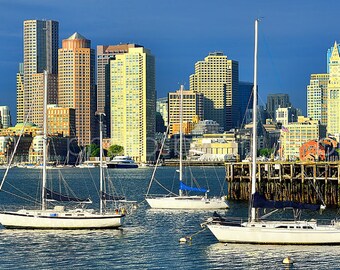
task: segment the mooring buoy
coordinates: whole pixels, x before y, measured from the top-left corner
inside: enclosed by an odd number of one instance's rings
[[[293,264],[294,263],[293,259],[289,256],[283,259],[283,264]]]

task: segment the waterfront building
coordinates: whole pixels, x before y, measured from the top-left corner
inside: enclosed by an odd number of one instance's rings
[[[43,150],[44,138],[41,131],[33,138],[29,151],[29,163],[34,164],[42,164],[43,160]]]
[[[205,57],[203,61],[196,62],[195,67],[195,73],[190,76],[190,90],[195,92],[204,94],[204,119],[215,120],[225,131],[235,127],[238,127],[240,123],[240,118],[238,98],[238,85],[239,79],[238,62],[227,58],[222,52],[214,52]]]
[[[223,131],[220,126],[216,121],[210,120],[201,120],[203,121],[199,121],[194,127],[191,134],[196,135],[211,134],[215,134],[222,133]]]
[[[49,136],[48,159],[47,161],[51,164],[75,164],[79,153],[79,149],[75,140],[71,140],[68,138],[58,135],[52,135],[54,136]],[[41,131],[34,137],[29,148],[28,159],[29,164],[41,164],[43,159],[43,136]]]
[[[307,117],[311,118],[314,120],[319,120],[322,125],[327,125],[327,89],[329,78],[329,74],[311,74],[309,86],[308,84],[307,89]]]
[[[193,123],[196,119],[203,119],[204,114],[203,105],[203,94],[192,91],[187,90],[183,90],[182,115],[182,122],[191,123],[191,127],[189,133],[192,129]],[[168,95],[169,107],[169,111],[168,115],[169,119],[169,133],[170,135],[178,133],[179,129],[174,130],[174,126],[176,123],[179,127],[181,112],[181,100],[180,96],[182,91],[178,90],[175,92],[170,92]]]
[[[32,123],[17,123],[15,126],[6,128],[0,129],[0,143],[2,143],[2,151],[0,151],[0,162],[4,163],[8,162],[9,159],[14,151],[15,146],[20,136],[19,143],[17,147],[16,155],[14,157],[13,163],[17,163],[28,162],[29,153],[29,149],[34,136],[41,133],[42,128]]]
[[[11,116],[9,107],[7,106],[0,106],[0,114],[1,124],[2,128],[7,128],[11,126],[12,126],[11,120]]]
[[[276,117],[275,116],[276,122],[276,123],[280,123],[284,126],[287,126],[289,122],[294,122],[296,121],[298,116],[295,108],[289,107],[285,107],[287,108],[278,108],[275,113]]]
[[[177,133],[166,139],[165,142],[164,146],[167,151],[168,149],[168,155],[170,159],[175,158],[179,159],[180,147],[180,135],[181,134]],[[193,135],[189,134],[183,134],[182,141],[182,152],[184,160],[185,158],[185,157],[189,156],[190,145],[192,141],[193,137]]]
[[[191,134],[194,127],[194,123],[191,121],[183,121],[182,124],[182,133],[185,135]],[[174,134],[179,134],[180,132],[180,123],[177,122],[172,124],[172,132],[169,136],[173,135]]]
[[[266,109],[268,117],[273,119],[276,121],[275,117],[276,115],[276,110],[281,107],[282,108],[292,107],[289,99],[289,95],[287,94],[277,93],[279,94],[268,94],[267,99]]]
[[[43,107],[40,99],[44,99],[41,93],[42,86],[39,79],[37,85],[37,74],[42,74],[45,70],[49,73],[51,78],[53,77],[56,79],[50,79],[50,86],[47,90],[54,92],[49,96],[55,98],[49,102],[56,103],[57,79],[56,78],[58,71],[58,54],[59,24],[57,21],[47,20],[25,20],[24,23],[24,36],[23,34],[24,44],[23,83],[23,93],[21,93],[22,87],[17,74],[17,83],[19,83],[17,87],[17,99],[19,114],[17,119],[19,123],[26,120],[33,123],[40,125],[42,124]]]
[[[74,138],[76,135],[75,111],[73,108],[57,107],[57,105],[48,105],[47,112],[47,130],[48,134],[61,134],[65,137],[70,137]]]
[[[29,122],[24,125],[24,123],[17,123],[15,126],[2,129],[0,129],[0,136],[18,136],[22,133],[24,135],[30,135],[35,136],[37,132],[41,131],[43,129],[33,123],[29,123]]]
[[[0,136],[0,164],[7,164],[9,160],[8,152],[7,150],[10,139],[10,137],[8,136]]]
[[[227,158],[231,159],[235,159],[238,155],[238,149],[239,145],[238,144],[234,133],[224,133],[222,134],[203,134],[203,137],[193,138],[193,139],[190,145],[190,150],[189,152],[192,159],[198,159],[204,161],[223,161],[227,159]]]
[[[303,116],[299,116],[297,122],[289,123],[285,127],[281,129],[281,136],[280,140],[281,144],[281,155],[283,159],[288,160],[296,160],[299,156],[299,150],[302,145],[307,142],[311,140],[318,140],[322,138],[326,137],[326,127],[320,124],[318,120],[313,120],[309,118]]]
[[[336,137],[339,142],[340,134],[340,109],[339,111],[340,105],[340,57],[337,43],[335,42],[332,53],[330,58],[329,67],[329,79],[327,89],[327,132],[332,135]]]
[[[155,59],[149,50],[143,47],[128,48],[128,52],[121,54],[117,54],[114,58],[110,60],[110,96],[111,108],[111,143],[119,145],[124,147],[124,155],[130,156],[137,162],[146,162],[155,159],[155,152],[156,144],[154,140],[155,134],[155,114],[156,100],[155,77]]]
[[[19,123],[23,123],[24,121],[24,68],[23,63],[20,63],[19,65],[19,69],[16,75],[16,86],[17,98],[16,103],[17,117],[16,122]]]
[[[72,108],[75,109],[75,115],[76,135],[79,146],[85,146],[91,144],[93,139],[97,137],[96,120],[95,114],[96,110],[96,94],[94,78],[95,58],[95,54],[93,49],[91,49],[91,41],[76,32],[68,38],[62,41],[62,47],[58,53],[59,60],[58,65],[59,72],[58,77],[58,107]]]
[[[25,133],[24,135],[20,137],[20,140],[17,146],[14,157],[12,163],[12,164],[21,163],[27,163],[29,160],[29,149],[30,149],[33,138],[34,137],[30,134]],[[7,147],[7,152],[4,153],[4,159],[9,160],[8,157],[10,158],[13,154],[14,150],[19,139],[19,135],[15,135],[11,136],[7,144],[6,149]]]
[[[338,148],[338,144],[336,140],[333,139],[328,137],[329,138],[322,138],[319,140],[312,140],[305,143],[300,147],[300,160],[303,161],[333,161],[338,160],[338,152],[335,150]]]
[[[113,58],[118,54],[123,54],[128,52],[129,48],[142,47],[142,46],[135,44],[120,44],[118,45],[97,45],[96,57],[97,63],[96,69],[97,87],[97,112],[105,113],[103,136],[106,138],[110,137],[110,87],[109,60]]]

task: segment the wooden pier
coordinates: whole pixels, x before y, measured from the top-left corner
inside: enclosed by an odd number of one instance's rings
[[[320,203],[322,198],[327,206],[334,207],[340,207],[340,162],[317,162],[309,163],[283,162],[258,162],[257,167],[257,173],[256,190],[265,195],[267,199],[279,201],[286,200],[290,200],[303,203]],[[228,183],[228,196],[230,200],[249,200],[251,189],[251,162],[238,162],[236,163],[225,163],[226,173],[226,180]]]

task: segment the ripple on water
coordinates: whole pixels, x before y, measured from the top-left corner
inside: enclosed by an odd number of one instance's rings
[[[338,247],[291,246],[251,245],[220,244],[208,230],[194,236],[192,243],[180,244],[179,239],[184,236],[191,235],[200,230],[200,223],[213,213],[201,211],[160,211],[150,210],[144,202],[137,210],[127,217],[122,230],[43,231],[35,230],[20,231],[0,229],[0,268],[5,269],[122,269],[193,269],[197,270],[206,269],[287,269],[281,262],[287,256],[291,256],[295,261],[293,269],[335,269],[339,266],[340,251]],[[152,170],[135,170],[133,171],[111,171],[111,177],[115,178],[120,181],[120,185],[126,192],[127,197],[132,200],[142,201]],[[85,173],[79,178],[79,170],[66,170],[66,174],[75,175],[68,183],[72,185],[81,186],[79,181],[93,183],[92,177],[97,174],[94,168],[93,176]],[[225,212],[230,216],[247,216],[247,203],[230,202],[231,209]],[[27,185],[32,192],[37,190],[35,172],[26,172],[32,177],[22,182],[22,170],[17,170],[17,180],[23,187]],[[213,180],[216,173],[214,168],[206,168],[206,173],[210,180],[210,189],[215,189]],[[163,176],[173,176],[175,169],[165,167],[161,169]],[[219,168],[218,173],[220,179],[224,179],[225,173],[224,168]],[[0,198],[2,204],[4,199]]]

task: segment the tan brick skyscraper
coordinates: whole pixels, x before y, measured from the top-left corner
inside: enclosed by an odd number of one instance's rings
[[[96,136],[96,120],[95,116],[96,106],[96,98],[94,78],[95,56],[94,50],[91,47],[91,41],[87,39],[78,33],[74,33],[71,37],[62,41],[62,47],[58,52],[58,90],[58,107],[75,108],[76,128],[76,136],[78,139],[78,144],[81,146],[89,145]]]

